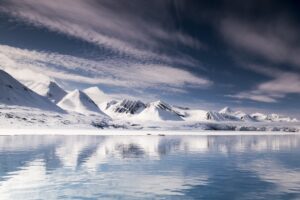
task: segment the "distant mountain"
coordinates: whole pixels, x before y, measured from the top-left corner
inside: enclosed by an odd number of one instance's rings
[[[98,107],[93,100],[88,97],[85,93],[79,90],[74,90],[66,95],[57,105],[63,109],[68,111],[75,112],[88,115],[94,114],[98,114],[105,115]]]
[[[0,103],[8,105],[13,105],[29,107],[36,108],[44,110],[59,112],[63,112],[63,110],[61,109],[53,103],[48,100],[47,98],[40,95],[36,93],[15,79],[3,70],[0,70]]]
[[[106,94],[101,90],[97,87],[92,87],[88,88],[82,91],[86,94],[99,106],[101,104],[105,102],[107,102],[111,100],[111,97],[110,96]]]
[[[58,84],[53,81],[37,82],[36,82],[30,81],[32,82],[27,82],[24,84],[34,91],[39,94],[46,97],[52,101],[52,102],[57,103],[67,94],[67,92],[61,88]]]
[[[224,114],[231,115],[235,112],[229,107],[225,107],[219,111],[220,114]]]
[[[252,117],[252,116],[241,111],[235,111],[229,107],[226,107],[224,108],[219,111],[219,115],[220,113],[225,119],[225,121],[244,121],[253,122],[257,120]]]
[[[295,118],[293,118],[289,117],[276,114],[270,114],[268,115],[260,113],[255,113],[251,115],[253,118],[258,120],[259,121],[263,121],[280,122],[296,122],[299,121]]]
[[[127,119],[143,121],[183,121],[180,113],[175,110],[168,104],[161,101],[158,101],[146,104],[141,101],[137,101],[124,99],[120,101],[113,100],[101,105],[100,109],[101,108],[105,113],[113,118],[123,119]]]
[[[114,100],[104,103],[100,105],[100,109],[102,110],[108,115],[114,118],[114,117],[119,118],[124,118],[133,116],[140,113],[141,112],[146,108],[146,105],[143,103],[144,102],[125,99],[120,101]]]
[[[151,121],[180,121],[201,122],[205,121],[226,122],[248,122],[271,121],[279,121],[292,122],[297,120],[287,117],[283,117],[275,114],[271,115],[255,114],[251,115],[240,111],[235,111],[228,107],[222,108],[219,112],[206,110],[192,109],[184,107],[176,106],[172,106],[162,101],[151,102],[147,104],[140,101],[136,101],[130,100],[124,99],[126,100],[113,100],[100,104],[100,109],[109,116],[114,119],[114,118],[128,120]]]
[[[226,115],[220,114],[222,113],[212,111],[208,111],[207,114],[207,120],[220,121],[229,121],[229,120],[228,116],[226,119]]]
[[[178,113],[179,113],[182,118],[186,121],[203,121],[207,120],[207,114],[208,112],[204,110],[194,109],[190,109],[183,107],[185,108],[179,107],[177,107],[179,106],[171,108],[174,110]]]
[[[146,108],[137,115],[137,119],[145,121],[183,121],[182,115],[171,107],[170,105],[164,102],[160,101],[155,101],[157,102],[153,102],[146,105]]]
[[[130,128],[142,129],[149,127],[171,127],[192,128],[199,128],[213,130],[281,130],[285,131],[287,127],[292,131],[300,130],[299,128],[292,127],[287,126],[287,123],[297,122],[297,119],[276,114],[269,114],[257,113],[249,114],[226,107],[217,112],[216,111],[186,108],[182,106],[174,106],[162,101],[158,101],[147,103],[137,100],[111,100],[111,96],[107,95],[98,88],[94,86],[83,91],[75,90],[67,94],[59,85],[54,82],[42,83],[26,83],[33,89],[39,93],[37,93],[27,87],[2,70],[0,70],[0,125],[13,124],[32,126],[35,124],[46,126],[58,123],[64,126],[73,125],[80,123],[87,126],[97,127]],[[279,122],[283,122],[281,127],[277,127]],[[51,112],[59,112],[64,114],[57,114]]]

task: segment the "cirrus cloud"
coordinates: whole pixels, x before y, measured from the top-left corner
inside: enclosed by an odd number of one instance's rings
[[[188,71],[181,69],[165,65],[143,64],[139,64],[127,62],[122,62],[122,60],[107,60],[102,62],[90,60],[62,54],[42,52],[28,50],[2,45],[0,45],[0,49],[1,67],[13,75],[20,80],[28,80],[47,79],[47,77],[67,82],[68,81],[76,82],[79,84],[101,84],[126,88],[134,88],[163,89],[171,91],[179,91],[188,86],[206,88],[212,84],[212,82],[206,78],[197,76]]]
[[[4,0],[0,5],[0,11],[8,14],[23,22],[64,34],[68,36],[80,39],[100,47],[105,48],[117,54],[121,57],[125,55],[130,56],[143,61],[157,61],[169,64],[175,63],[195,67],[199,67],[199,61],[182,52],[175,47],[179,45],[195,49],[205,49],[205,46],[197,39],[176,29],[170,12],[164,12],[170,6],[170,2],[160,1],[153,1],[150,3],[135,0],[130,2],[100,0],[59,0],[45,1],[25,0],[21,1],[17,0]],[[157,12],[162,13],[157,16]]]

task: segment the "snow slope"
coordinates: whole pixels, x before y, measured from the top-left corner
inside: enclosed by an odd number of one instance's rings
[[[102,115],[105,116],[105,115],[98,107],[94,102],[94,101],[89,98],[86,94],[79,90],[74,90],[65,96],[57,105],[63,109],[68,111],[75,112],[87,115],[96,114]]]
[[[234,113],[234,116],[240,120],[247,122],[253,122],[258,121],[252,117],[250,117],[252,116],[241,111],[238,111]]]
[[[101,128],[125,129],[162,130],[206,130],[267,131],[287,131],[291,132],[300,131],[300,126],[296,119],[289,117],[276,114],[267,114],[255,113],[250,115],[241,111],[235,111],[228,107],[221,110],[219,112],[206,110],[194,109],[173,106],[161,101],[152,102],[147,104],[140,101],[126,100],[111,100],[107,102],[105,94],[97,87],[93,87],[88,89],[84,92],[76,90],[65,95],[56,105],[47,98],[51,98],[55,102],[62,97],[65,93],[56,83],[30,85],[35,90],[48,97],[41,96],[22,84],[4,71],[0,70],[0,128],[27,127],[35,127],[58,128],[62,127]],[[88,96],[89,95],[97,101],[98,105]]]
[[[112,117],[112,118],[123,119],[127,119],[133,116],[138,114],[143,111],[146,107],[146,106],[143,102],[139,101],[125,99],[120,101],[114,100],[104,103],[100,105],[100,109],[108,115]]]
[[[68,93],[60,87],[57,83],[53,81],[37,82],[30,82],[28,81],[24,84],[32,90],[41,95],[46,97],[52,101],[52,102],[57,103]]]
[[[113,118],[134,121],[183,121],[180,113],[176,111],[169,105],[161,101],[158,101],[146,104],[138,100],[138,101],[124,99],[120,101],[115,100],[104,103],[100,107],[105,113]]]
[[[6,71],[0,70],[0,103],[7,105],[13,105],[29,107],[38,108],[44,110],[59,112],[64,112],[60,108],[46,98],[34,92],[24,85],[22,84],[7,73],[5,72]]]
[[[219,111],[220,114],[231,115],[235,112],[229,107],[226,107],[222,109]]]
[[[105,102],[112,100],[110,96],[106,94],[101,90],[97,87],[91,87],[89,88],[88,88],[82,91],[91,98],[98,106]]]
[[[180,113],[179,113],[172,109],[172,107],[168,104],[164,102],[160,101],[155,101],[157,102],[154,102],[147,104],[145,109],[140,112],[135,118],[135,119],[145,121],[183,121],[182,117],[181,117]]]
[[[173,107],[173,111],[174,109],[177,113],[181,113],[180,114],[185,121],[206,121],[207,119],[207,114],[208,112],[204,110],[194,109],[196,110],[190,109],[184,109]]]
[[[226,107],[222,109],[218,112],[223,115],[225,119],[225,121],[240,121],[251,122],[258,121],[250,115],[241,111],[235,111],[232,109],[228,107]]]

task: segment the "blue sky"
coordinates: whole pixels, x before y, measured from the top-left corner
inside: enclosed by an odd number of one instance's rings
[[[299,1],[276,1],[266,0],[262,1],[214,0],[209,1],[189,0],[154,0],[150,1],[142,0],[54,0],[50,1],[18,0],[3,0],[0,4],[0,66],[18,77],[37,80],[46,78],[54,79],[67,89],[84,88],[96,85],[106,92],[132,96],[147,101],[161,99],[174,104],[211,109],[218,109],[224,106],[230,106],[249,111],[279,112],[299,117],[300,103],[300,56],[299,17],[298,10],[300,6]]]

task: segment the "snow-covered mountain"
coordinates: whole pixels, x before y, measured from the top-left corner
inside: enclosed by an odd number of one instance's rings
[[[146,106],[143,102],[139,101],[125,99],[120,101],[114,100],[104,103],[103,102],[100,106],[100,109],[108,115],[112,117],[113,118],[117,118],[119,119],[131,117],[138,114],[143,111],[146,107]]]
[[[246,113],[241,111],[238,111],[234,113],[234,115],[237,119],[247,122],[253,122],[258,121],[250,115]]]
[[[99,108],[92,99],[89,98],[85,93],[77,89],[67,94],[57,105],[63,109],[68,111],[75,112],[88,115],[95,114],[105,115]]]
[[[44,110],[59,112],[63,112],[63,110],[61,109],[53,103],[48,100],[47,98],[40,95],[36,93],[15,79],[3,70],[0,70],[0,103],[7,105],[12,105],[29,107],[36,108]]]
[[[60,126],[73,127],[121,128],[138,129],[146,129],[150,127],[170,129],[190,129],[213,130],[256,130],[295,131],[300,130],[300,126],[296,119],[289,117],[276,114],[265,114],[259,113],[249,114],[226,107],[219,111],[192,109],[178,106],[174,106],[162,101],[158,101],[147,103],[137,100],[112,100],[112,96],[106,94],[96,87],[92,87],[83,91],[75,90],[67,94],[63,89],[54,82],[42,83],[34,83],[28,84],[32,90],[15,79],[4,71],[0,70],[0,127],[7,126],[8,124],[19,127],[31,127],[35,126],[40,127],[56,127],[56,123]],[[296,127],[290,126],[296,124]]]
[[[185,121],[203,121],[207,120],[207,111],[203,110],[195,109],[191,109],[183,107],[173,106],[172,109],[178,113]]]
[[[52,102],[57,103],[68,93],[60,87],[57,83],[53,81],[37,82],[32,81],[28,81],[24,84],[28,87],[35,92],[41,95],[46,97],[52,101]]]
[[[111,97],[110,96],[106,94],[101,90],[97,87],[89,87],[91,88],[84,89],[83,92],[91,98],[98,106],[105,102],[107,102],[111,100]]]
[[[265,115],[267,114],[257,113],[255,113],[251,115],[251,117],[258,120],[258,121],[262,121],[279,122],[296,122],[299,121],[295,118],[293,118],[286,116],[284,116],[276,114],[272,113],[274,114]]]
[[[153,102],[146,104],[141,101],[137,101],[124,99],[120,101],[115,100],[102,104],[100,108],[108,115],[113,118],[124,119],[136,120],[141,121],[183,121],[181,114],[175,110],[171,106],[166,103],[159,101]]]
[[[228,107],[222,108],[219,112],[207,110],[193,109],[186,108],[177,106],[172,106],[162,101],[158,101],[149,103],[144,103],[138,100],[129,100],[125,99],[123,100],[113,100],[100,104],[100,109],[105,113],[112,118],[128,120],[149,121],[176,121],[201,122],[205,121],[224,122],[251,122],[268,121],[272,121],[276,122],[281,121],[291,122],[297,120],[287,117],[283,117],[275,114],[271,115],[255,114],[251,115],[241,111],[235,111]]]
[[[136,119],[146,121],[183,121],[182,117],[180,113],[175,111],[170,105],[162,101],[155,101],[157,102],[152,102],[146,105],[145,109],[142,110],[136,117]]]
[[[225,121],[238,121],[253,122],[257,120],[250,115],[242,111],[235,111],[231,108],[229,107],[225,107],[219,111],[219,115],[220,113],[225,119]]]
[[[235,112],[229,107],[225,107],[219,111],[220,114],[231,115]]]

